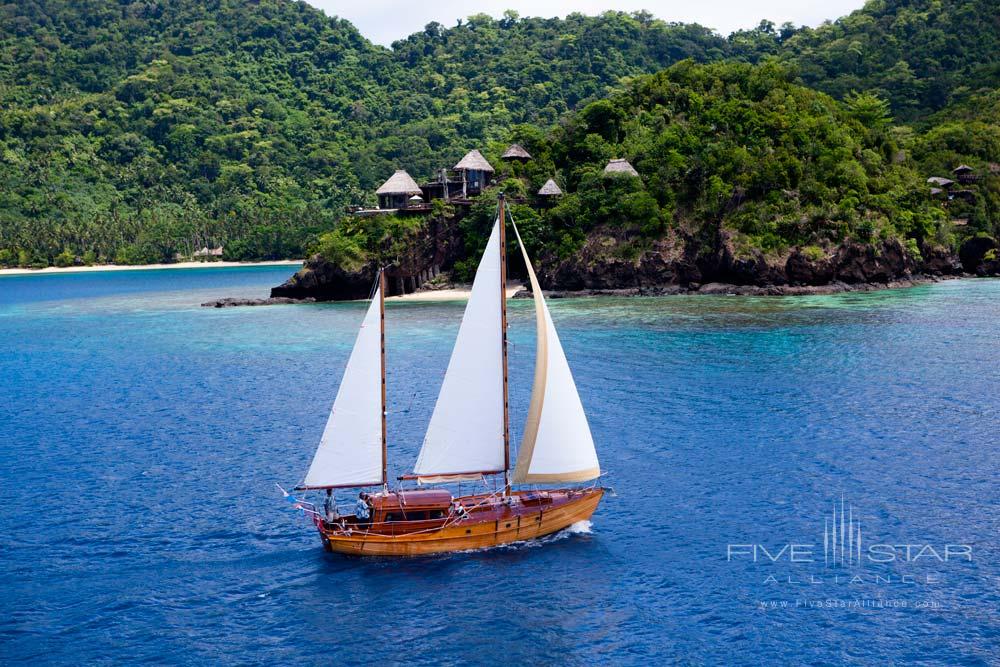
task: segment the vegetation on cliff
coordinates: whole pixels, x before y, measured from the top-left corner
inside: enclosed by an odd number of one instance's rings
[[[895,239],[917,258],[923,245],[953,245],[952,225],[941,202],[930,197],[924,167],[966,159],[967,153],[954,153],[957,129],[946,125],[917,138],[894,131],[886,102],[872,94],[854,94],[843,103],[794,83],[792,70],[774,61],[758,66],[739,63],[696,64],[686,60],[654,75],[636,78],[619,92],[567,116],[547,134],[530,127],[516,128],[514,136],[535,158],[525,165],[504,165],[499,188],[518,199],[534,192],[554,173],[565,193],[554,206],[513,206],[530,252],[537,257],[563,261],[576,255],[594,232],[613,240],[606,253],[621,258],[636,258],[666,236],[677,236],[698,253],[716,252],[725,241],[737,257],[759,253],[771,257],[785,256],[795,246],[818,258],[847,241],[874,244]],[[457,265],[457,276],[466,279],[492,224],[495,191],[486,194],[460,223],[468,253]],[[627,156],[640,176],[604,173],[610,159]],[[964,234],[994,231],[988,214],[974,218]],[[375,248],[361,226],[350,226],[361,247]],[[921,160],[906,157],[905,143]],[[971,129],[971,138],[984,139]]]
[[[620,93],[586,107],[555,130],[551,151],[570,193],[549,213],[551,233],[571,236],[599,226],[621,229],[637,246],[676,227],[710,245],[722,228],[737,235],[741,245],[779,254],[792,245],[837,244],[850,236],[865,241],[893,235],[921,239],[935,234],[945,218],[942,208],[929,198],[924,178],[910,163],[895,160],[900,147],[892,133],[886,104],[871,93],[851,96],[844,105],[824,95],[791,83],[792,71],[772,62],[759,66],[727,63],[701,66],[683,62],[655,75],[638,79]],[[641,178],[607,177],[601,170],[611,157],[628,156]],[[560,247],[564,254],[576,249],[564,241]]]

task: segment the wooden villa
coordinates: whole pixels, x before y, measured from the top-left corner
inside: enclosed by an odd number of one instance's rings
[[[425,182],[420,185],[423,192],[424,198],[428,201],[435,199],[442,199],[446,201],[452,201],[459,203],[467,199],[467,183],[464,178],[464,173],[445,169],[441,169],[434,180]]]
[[[952,171],[959,183],[966,184],[972,184],[979,180],[972,167],[961,163],[959,166],[952,170]]]

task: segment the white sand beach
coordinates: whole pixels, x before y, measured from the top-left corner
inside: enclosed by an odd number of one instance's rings
[[[208,262],[191,261],[166,264],[132,265],[100,265],[65,267],[49,267],[41,269],[9,268],[0,270],[0,276],[19,275],[32,275],[110,271],[153,270],[163,270],[213,268],[266,266],[301,266],[304,260],[278,260],[276,261],[246,262],[220,261]]]
[[[401,302],[430,302],[445,301],[468,300],[471,290],[471,285],[447,289],[418,291],[410,294],[387,297],[386,301]],[[507,296],[509,298],[522,289],[522,285],[515,283],[508,283],[506,290]]]

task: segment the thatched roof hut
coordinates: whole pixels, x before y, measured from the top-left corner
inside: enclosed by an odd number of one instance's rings
[[[638,173],[630,163],[625,159],[611,159],[605,167],[603,174],[606,176],[620,176],[639,177]]]
[[[500,159],[507,160],[513,160],[528,161],[532,159],[532,157],[520,144],[515,143],[510,145],[502,155]]]
[[[473,149],[466,154],[453,168],[457,170],[492,172],[496,171],[488,162],[478,150]]]
[[[416,181],[404,170],[400,169],[395,171],[393,175],[376,191],[376,195],[419,195],[423,193]]]
[[[548,179],[544,185],[538,190],[537,194],[541,196],[556,196],[564,194],[553,179]]]

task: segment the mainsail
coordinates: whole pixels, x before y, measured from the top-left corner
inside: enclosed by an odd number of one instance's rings
[[[381,284],[376,289],[356,340],[318,448],[303,482],[299,488],[317,488],[376,485],[384,482],[382,357]]]
[[[501,306],[500,223],[497,219],[478,268],[442,386],[415,468],[414,474],[423,482],[450,481],[462,478],[477,478],[483,473],[505,471],[504,448],[502,326]]]
[[[530,404],[513,479],[513,483],[578,482],[597,478],[601,473],[593,439],[570,369],[525,247],[515,225],[514,230],[523,255],[535,303],[537,338],[536,364]]]

